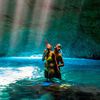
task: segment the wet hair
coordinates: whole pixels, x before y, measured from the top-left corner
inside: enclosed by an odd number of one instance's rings
[[[61,48],[62,47],[61,44],[57,44],[56,47],[60,47]]]
[[[46,46],[47,49],[52,49],[52,45],[48,43]]]

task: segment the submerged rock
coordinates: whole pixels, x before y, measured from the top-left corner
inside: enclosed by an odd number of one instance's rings
[[[27,85],[27,83],[25,86],[25,82],[23,82],[24,84],[23,83],[22,85],[22,81],[18,83],[21,83],[21,84],[16,83],[14,84],[10,84],[10,85],[7,90],[8,91],[10,100],[24,100],[22,99],[29,100],[50,100],[48,99],[53,100],[100,100],[100,89],[94,88],[96,87],[76,86],[71,86],[71,85],[66,83],[62,84],[54,83],[44,86],[42,83],[44,82],[41,82],[37,84],[34,84],[33,86],[32,82],[29,82],[30,84]],[[27,82],[29,81],[26,81]]]

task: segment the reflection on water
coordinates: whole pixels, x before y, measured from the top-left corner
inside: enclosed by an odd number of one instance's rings
[[[26,59],[18,58],[14,59],[16,58],[8,59],[6,57],[6,61],[4,58],[0,58],[0,100],[14,100],[14,98],[16,91],[18,91],[21,93],[16,95],[17,96],[21,96],[21,99],[20,98],[15,100],[17,100],[24,100],[23,98],[27,97],[26,96],[25,94],[22,94],[24,90],[28,90],[24,93],[29,93],[29,95],[34,96],[32,97],[36,96],[35,93],[37,91],[34,91],[30,88],[35,84],[35,85],[40,82],[44,80],[43,73],[44,68],[43,67],[43,63],[40,58],[36,59],[31,59],[31,58]],[[63,79],[67,82],[71,84],[78,85],[87,85],[91,86],[100,87],[100,65],[99,61],[85,60],[84,61],[80,59],[81,60],[73,59],[75,60],[64,59],[65,63],[65,65],[61,70]],[[45,100],[51,95],[47,93],[48,94],[43,94],[42,97],[37,96],[39,97],[36,98],[42,98],[40,99],[34,99],[37,100]],[[11,98],[11,95],[13,99],[8,99]],[[32,100],[30,99],[25,99],[26,100]],[[26,98],[30,98],[29,96]],[[11,92],[12,90],[13,92],[13,93]],[[33,93],[31,94],[30,91],[31,92]],[[36,86],[35,89],[36,90]],[[33,94],[35,95],[31,95]],[[42,99],[43,98],[45,99]]]

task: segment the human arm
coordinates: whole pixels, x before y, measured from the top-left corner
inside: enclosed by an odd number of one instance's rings
[[[59,62],[58,67],[63,67],[64,66],[64,62],[61,54],[59,56]]]
[[[46,60],[45,59],[46,53],[46,49],[45,49],[42,56],[42,61]]]

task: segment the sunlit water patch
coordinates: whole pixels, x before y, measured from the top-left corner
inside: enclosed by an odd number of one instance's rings
[[[18,80],[20,80],[26,78],[31,78],[29,79],[34,78],[36,78],[41,77],[41,73],[38,72],[40,71],[39,67],[33,66],[35,67],[31,66],[24,66],[26,67],[12,68],[9,67],[5,68],[1,67],[0,70],[0,85],[3,85],[1,86],[6,85],[10,85],[8,84],[13,83],[17,81]]]
[[[25,79],[28,80],[33,80],[37,79],[41,77],[42,78],[43,77],[43,73],[38,66],[31,66],[17,67],[13,66],[15,67],[0,67],[0,100],[9,100],[9,95],[7,90],[7,86],[8,88],[10,84],[15,83],[18,81]]]

